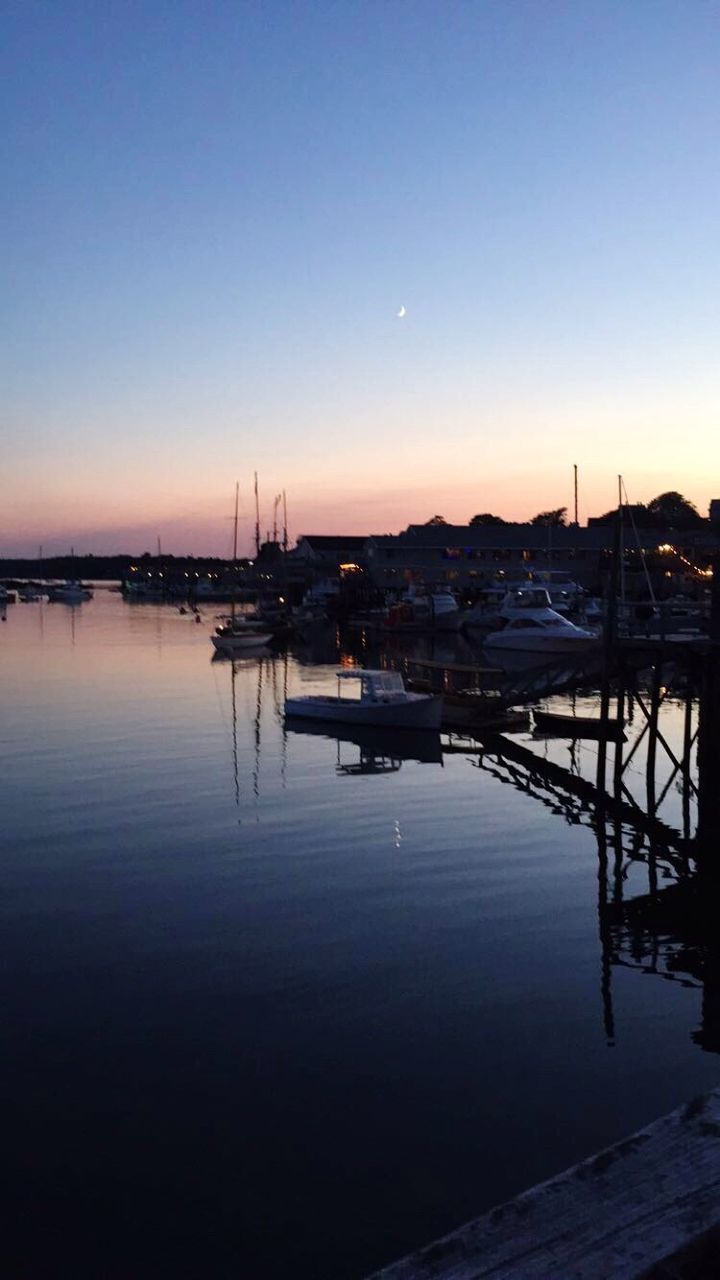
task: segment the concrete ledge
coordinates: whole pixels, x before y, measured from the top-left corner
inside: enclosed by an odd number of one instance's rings
[[[716,1231],[720,1225],[720,1089],[699,1098],[604,1151],[463,1226],[456,1231],[374,1274],[369,1280],[537,1280],[636,1280],[645,1276],[720,1275],[720,1257],[716,1253]],[[692,1257],[706,1257],[709,1251],[716,1257],[717,1270],[695,1270]]]

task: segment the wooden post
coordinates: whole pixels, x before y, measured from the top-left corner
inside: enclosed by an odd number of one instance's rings
[[[692,710],[694,687],[692,676],[688,673],[687,683],[685,693],[683,747],[682,762],[683,768],[682,812],[683,816],[683,835],[685,840],[690,840],[690,789],[692,726]]]
[[[661,664],[658,657],[653,668],[650,709],[646,774],[648,816],[655,816],[656,806],[656,759],[658,720],[660,697]]]
[[[716,878],[719,872],[717,855],[720,844],[720,752],[717,745],[720,738],[720,556],[716,556],[713,565],[714,572],[712,589],[709,648],[703,659],[703,671],[700,698],[698,742],[698,860],[704,873]]]
[[[614,528],[613,549],[603,643],[600,718],[603,723],[607,724],[609,713],[610,674],[612,666],[616,638],[617,596],[620,554],[622,554],[620,531],[620,519],[618,514]],[[599,742],[596,789],[604,794],[606,786],[607,735],[603,734]]]

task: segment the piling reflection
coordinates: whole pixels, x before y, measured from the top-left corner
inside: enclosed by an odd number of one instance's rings
[[[720,847],[720,767],[717,662],[713,657],[691,651],[670,663],[662,653],[642,663],[625,662],[603,690],[593,663],[580,670],[564,661],[542,668],[524,663],[503,674],[502,696],[523,706],[566,689],[561,707],[555,697],[546,710],[536,713],[533,728],[520,720],[513,731],[509,724],[440,735],[378,728],[284,722],[283,708],[288,689],[288,652],[229,661],[215,656],[230,667],[233,726],[233,782],[236,805],[241,805],[242,780],[238,778],[236,679],[241,668],[253,668],[255,684],[251,711],[252,759],[248,788],[256,802],[260,797],[263,701],[269,697],[281,735],[281,776],[285,785],[289,735],[322,738],[334,747],[328,758],[338,778],[397,773],[406,761],[442,765],[444,755],[463,754],[472,766],[533,798],[566,823],[591,829],[597,846],[597,920],[599,951],[599,1002],[606,1043],[614,1046],[617,1034],[613,1002],[613,974],[617,969],[634,970],[702,991],[702,1019],[692,1038],[703,1051],[720,1052],[720,946],[716,926],[720,892],[717,858]],[[388,665],[451,695],[454,677],[472,670],[458,638],[434,644],[422,636],[379,648],[361,632],[343,633],[335,626],[314,627],[293,644],[292,653],[304,681],[325,681],[324,665]]]
[[[720,937],[716,926],[720,897],[720,804],[720,770],[717,661],[712,653],[670,667],[658,660],[645,673],[626,667],[601,702],[601,714],[590,727],[581,716],[563,763],[547,754],[548,743],[572,735],[572,715],[563,716],[559,733],[553,733],[551,721],[526,745],[498,735],[476,743],[472,764],[533,797],[568,823],[590,827],[596,837],[598,858],[598,933],[600,948],[600,998],[606,1042],[613,1046],[616,1036],[612,991],[613,968],[633,969],[702,991],[701,1023],[691,1038],[705,1051],[720,1052]],[[585,740],[590,734],[596,740],[590,747]]]

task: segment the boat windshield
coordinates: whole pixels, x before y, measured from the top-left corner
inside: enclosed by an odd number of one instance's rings
[[[366,673],[362,679],[362,696],[373,698],[381,697],[404,692],[404,684],[400,672],[384,672]]]

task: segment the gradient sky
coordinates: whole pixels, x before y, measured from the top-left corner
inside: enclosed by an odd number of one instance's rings
[[[287,489],[290,532],[391,532],[437,513],[458,522],[487,509],[517,520],[572,501],[572,463],[580,467],[580,520],[613,506],[619,471],[634,502],[677,487],[703,509],[720,492],[719,367],[720,309],[720,4],[706,0],[549,0],[355,0],[300,2],[3,0],[3,382],[0,552],[153,550],[159,534],[165,551],[227,554],[235,479],[241,483],[242,549],[251,545],[253,470],[260,472],[263,528],[270,527],[272,494]]]

